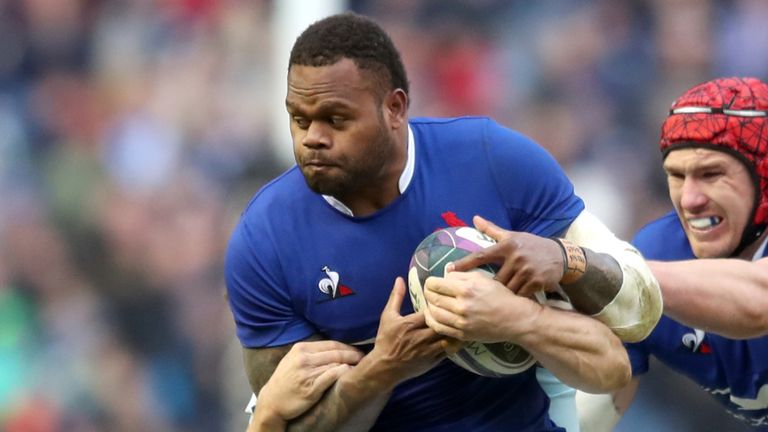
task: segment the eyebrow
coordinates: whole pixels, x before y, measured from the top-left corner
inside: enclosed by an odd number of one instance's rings
[[[351,105],[340,101],[328,100],[330,101],[324,101],[315,106],[312,107],[314,111],[319,112],[324,112],[337,110],[342,111],[346,111],[351,109]],[[300,106],[286,99],[285,103],[287,110],[292,111],[301,111]]]
[[[721,161],[705,161],[696,167],[694,171],[702,171],[716,169],[724,169],[724,163]],[[686,170],[682,167],[676,166],[671,166],[666,163],[665,162],[662,166],[665,172],[682,172]]]

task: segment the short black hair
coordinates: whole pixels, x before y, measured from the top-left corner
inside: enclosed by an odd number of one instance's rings
[[[386,90],[401,88],[407,95],[409,91],[407,76],[399,53],[389,36],[379,25],[369,18],[358,14],[349,12],[330,16],[313,23],[298,37],[290,53],[289,68],[294,65],[309,66],[324,66],[331,65],[344,58],[352,59],[358,68],[372,72],[375,77]],[[386,89],[387,84],[392,87]]]

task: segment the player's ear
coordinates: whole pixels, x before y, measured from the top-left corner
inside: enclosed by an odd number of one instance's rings
[[[393,90],[388,93],[384,100],[384,112],[389,124],[392,129],[400,129],[407,120],[408,95],[403,90],[398,88]]]

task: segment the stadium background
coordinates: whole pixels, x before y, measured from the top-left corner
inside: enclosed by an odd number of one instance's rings
[[[249,396],[230,316],[223,299],[222,258],[229,231],[252,192],[287,166],[287,124],[278,90],[284,87],[286,45],[295,37],[284,24],[297,15],[286,8],[348,8],[377,17],[401,49],[412,83],[412,115],[486,114],[535,138],[560,160],[591,209],[623,237],[669,208],[656,145],[659,127],[671,100],[691,85],[721,75],[768,76],[768,3],[760,0],[537,1],[511,0],[358,1],[172,0],[0,0],[0,392],[0,429],[10,432],[85,431],[242,431],[246,420],[242,409]],[[619,431],[745,430],[683,379],[655,364]]]

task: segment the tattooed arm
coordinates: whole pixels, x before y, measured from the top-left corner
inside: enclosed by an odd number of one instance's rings
[[[331,385],[345,372],[362,358],[362,353],[356,348],[336,341],[326,340],[315,340],[295,343],[274,370],[266,383],[259,388],[258,403],[248,428],[248,432],[267,431],[279,431],[284,430],[288,421],[297,417],[313,406],[320,399],[327,388]],[[255,371],[261,370],[270,371],[273,360],[285,351],[284,347],[260,350],[246,350],[246,361],[251,379],[263,381],[264,377]],[[259,369],[259,361],[269,362]]]
[[[474,223],[478,230],[495,239],[497,243],[484,250],[474,253],[455,262],[450,269],[457,271],[466,271],[483,264],[493,263],[501,266],[495,277],[518,295],[531,296],[540,291],[556,291],[562,288],[577,311],[589,315],[605,324],[625,342],[633,342],[645,339],[658,321],[662,312],[662,301],[658,283],[638,251],[629,244],[616,238],[599,220],[584,210],[574,221],[565,233],[564,240],[555,241],[528,233],[505,230],[480,217],[475,216]]]
[[[382,314],[374,349],[360,360],[356,366],[341,374],[333,386],[307,411],[287,423],[287,431],[316,431],[367,430],[373,425],[396,385],[405,380],[420,375],[428,370],[445,357],[446,339],[426,326],[423,313],[416,313],[404,316],[400,315],[400,309],[405,293],[404,281],[399,277]],[[246,350],[246,361],[249,379],[255,391],[262,388],[288,347]]]

